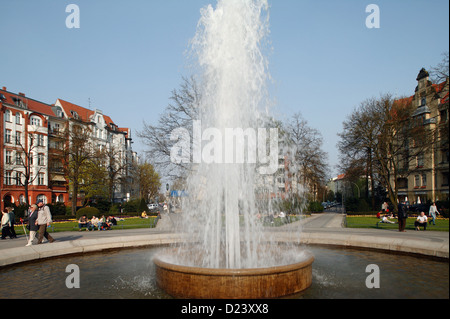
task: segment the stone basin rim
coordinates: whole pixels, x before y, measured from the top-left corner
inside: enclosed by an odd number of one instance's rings
[[[157,255],[153,257],[153,261],[156,266],[175,272],[198,275],[223,276],[258,276],[276,273],[285,273],[311,265],[314,261],[314,257],[312,253],[306,250],[305,249],[306,256],[304,260],[295,263],[283,265],[257,268],[239,268],[241,269],[233,268],[205,268],[197,266],[189,266],[176,264],[161,260]]]

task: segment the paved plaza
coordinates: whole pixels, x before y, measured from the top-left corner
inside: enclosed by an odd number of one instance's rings
[[[396,252],[416,254],[447,259],[449,258],[449,233],[436,231],[409,231],[402,233],[392,229],[352,229],[343,227],[344,215],[335,212],[314,215],[302,221],[279,227],[269,227],[265,229],[268,235],[280,242],[298,242],[299,237],[302,244],[336,245],[346,247],[355,247],[367,249],[375,249]],[[63,232],[51,233],[56,240],[53,244],[47,243],[25,247],[26,241],[25,235],[20,236],[16,239],[7,239],[0,241],[0,266],[58,256],[92,252],[110,249],[116,249],[176,243],[184,240],[182,235],[174,233],[171,229],[172,216],[164,215],[157,228],[152,229],[140,229],[84,232]]]

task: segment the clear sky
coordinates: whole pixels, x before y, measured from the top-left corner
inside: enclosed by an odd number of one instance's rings
[[[154,124],[168,103],[172,90],[179,87],[182,76],[189,76],[185,54],[190,39],[194,36],[201,8],[209,4],[215,5],[216,0],[34,0],[0,0],[0,87],[5,86],[12,92],[24,92],[29,97],[51,104],[60,98],[82,106],[100,109],[122,127],[133,129],[135,151],[142,152],[144,146],[134,133],[142,129],[143,121]],[[324,149],[329,155],[329,161],[333,174],[339,173],[334,167],[338,162],[337,135],[342,129],[342,122],[362,100],[385,93],[391,93],[398,96],[412,95],[417,84],[415,80],[420,69],[436,65],[441,61],[443,52],[449,50],[449,2],[445,0],[269,0],[272,52],[269,57],[270,71],[274,80],[272,98],[277,102],[273,113],[279,118],[286,118],[297,112],[301,113],[311,126],[319,130],[324,137]],[[66,28],[66,6],[72,3],[80,7],[80,29]],[[366,7],[370,4],[377,4],[380,10],[380,28],[367,29],[366,24]]]

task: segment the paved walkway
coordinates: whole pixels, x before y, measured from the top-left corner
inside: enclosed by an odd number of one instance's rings
[[[344,215],[333,212],[315,215],[302,221],[281,227],[270,227],[266,229],[268,235],[279,241],[291,241],[306,244],[339,245],[339,246],[369,248],[424,255],[449,259],[449,232],[421,231],[409,231],[402,233],[395,230],[377,229],[351,229],[342,227]],[[56,240],[53,244],[47,243],[25,247],[26,241],[25,234],[15,239],[0,240],[0,266],[9,265],[26,261],[71,254],[84,253],[108,249],[168,244],[183,241],[182,235],[173,233],[170,226],[171,220],[163,217],[163,219],[156,229],[143,229],[83,232],[71,232],[51,233]]]

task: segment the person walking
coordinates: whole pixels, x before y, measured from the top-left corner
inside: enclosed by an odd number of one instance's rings
[[[405,232],[406,222],[406,221],[408,217],[408,207],[405,202],[398,205],[398,216],[399,232]]]
[[[429,215],[432,219],[433,225],[436,225],[435,221],[436,219],[436,213],[439,214],[440,214],[438,210],[435,202],[434,201],[430,207],[429,211]],[[430,224],[431,226],[431,221]]]
[[[9,214],[10,220],[10,231],[12,236],[14,236],[11,238],[17,238],[17,236],[14,227],[15,223],[15,219],[14,208],[12,207],[7,207],[7,210]]]
[[[38,209],[37,205],[33,204],[30,208],[29,210],[28,217],[28,225],[30,233],[30,236],[28,242],[26,246],[30,246],[34,243],[33,242],[36,237],[36,233],[39,231],[39,227],[36,223],[38,216]]]
[[[6,208],[2,210],[1,227],[1,234],[2,232],[1,238],[2,240],[6,239],[6,236],[9,236],[11,239],[14,238],[10,231],[10,216],[8,211]]]
[[[44,204],[42,200],[38,200],[37,204],[38,210],[38,215],[35,224],[39,226],[38,244],[41,244],[43,240],[44,236],[50,243],[54,242],[54,240],[47,231],[47,227],[49,226],[52,221],[52,218],[50,210],[48,206]]]

